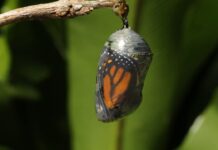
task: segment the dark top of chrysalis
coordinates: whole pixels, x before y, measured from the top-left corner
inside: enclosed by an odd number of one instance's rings
[[[139,34],[135,32],[129,27],[128,28],[124,28],[117,31],[112,34],[111,35],[108,40],[105,44],[106,47],[110,47],[112,51],[113,50],[119,53],[129,56],[138,61],[144,61],[143,59],[141,60],[140,56],[145,55],[151,55],[151,51],[147,43]]]
[[[122,19],[123,23],[123,28],[128,28],[129,26],[128,19],[124,18]]]

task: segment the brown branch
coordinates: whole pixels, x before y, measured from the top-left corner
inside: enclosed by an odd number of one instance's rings
[[[94,1],[74,0],[60,0],[55,2],[43,4],[34,5],[16,9],[0,14],[0,27],[6,25],[13,23],[22,21],[33,20],[49,18],[54,18],[58,19],[63,18],[72,18],[78,16],[84,15],[89,13],[93,10],[98,8],[107,7],[113,7],[113,6],[115,2],[112,0],[98,0]]]

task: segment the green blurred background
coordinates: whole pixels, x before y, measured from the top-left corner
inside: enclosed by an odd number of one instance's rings
[[[99,9],[86,16],[65,20],[47,20],[17,23],[0,29],[0,150],[176,150],[218,150],[218,29],[218,0],[127,0],[130,6],[129,22],[132,28],[143,36],[149,44],[154,54],[153,61],[147,75],[143,92],[143,102],[137,111],[122,120],[111,123],[103,123],[96,120],[95,113],[95,82],[98,60],[104,44],[109,35],[121,27],[121,22],[118,17],[114,15],[111,9]],[[23,6],[48,2],[41,0],[0,0],[0,12]]]

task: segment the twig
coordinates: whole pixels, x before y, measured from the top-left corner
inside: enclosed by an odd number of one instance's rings
[[[0,14],[0,27],[6,25],[13,23],[22,21],[33,20],[49,18],[54,18],[58,19],[63,18],[72,18],[78,16],[84,15],[89,13],[93,10],[98,8],[107,7],[113,7],[113,6],[115,2],[110,0],[98,0],[94,1],[74,0],[60,0],[58,1],[49,3],[34,5],[16,9]]]

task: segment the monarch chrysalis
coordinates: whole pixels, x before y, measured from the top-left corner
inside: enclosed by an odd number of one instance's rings
[[[142,97],[142,90],[145,77],[147,71],[150,63],[152,59],[152,54],[148,45],[141,36],[129,28],[125,27],[117,31],[110,36],[108,40],[104,45],[103,52],[100,57],[97,75],[96,92],[96,111],[98,120],[106,122],[115,120],[120,118],[130,113],[136,109],[139,105],[141,101]]]

